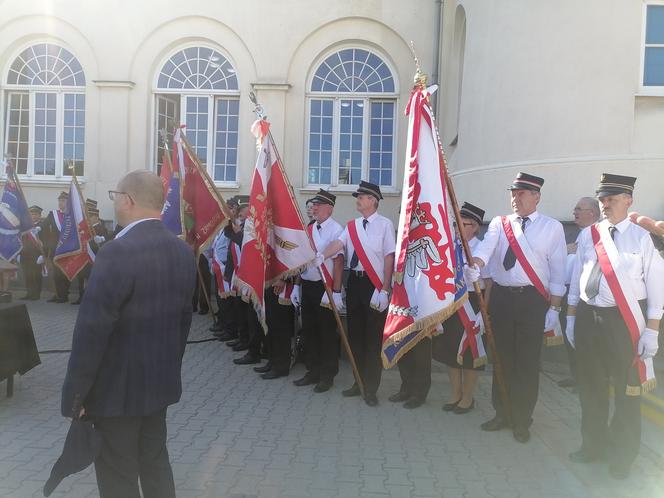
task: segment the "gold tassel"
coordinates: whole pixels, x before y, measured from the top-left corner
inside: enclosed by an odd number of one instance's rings
[[[484,357],[480,357],[473,360],[473,367],[476,368],[480,367],[487,364],[487,358],[485,355]]]
[[[564,344],[564,340],[562,336],[552,336],[550,337],[545,337],[544,343],[547,347],[550,346],[556,346]]]

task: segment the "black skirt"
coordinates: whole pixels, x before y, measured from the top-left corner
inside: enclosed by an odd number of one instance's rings
[[[473,367],[473,358],[470,349],[466,350],[463,357],[463,364],[460,365],[457,360],[457,356],[459,347],[464,330],[462,323],[457,313],[455,313],[443,323],[444,332],[433,338],[432,347],[432,355],[433,359],[453,368],[461,368],[481,371],[485,369],[484,365],[477,367]],[[479,313],[479,300],[474,292],[469,292],[469,300],[474,311]],[[480,339],[484,342],[484,334]]]

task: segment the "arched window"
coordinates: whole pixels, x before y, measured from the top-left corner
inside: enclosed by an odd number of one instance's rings
[[[180,50],[171,56],[163,65],[158,75],[156,85],[156,112],[155,119],[156,133],[155,162],[158,172],[161,167],[163,151],[163,142],[159,132],[165,129],[170,133],[174,125],[184,123],[186,136],[207,168],[214,180],[220,182],[235,182],[237,174],[238,125],[239,117],[239,86],[235,68],[227,58],[216,50],[206,47],[196,46]]]
[[[346,48],[328,55],[317,67],[311,80],[308,102],[309,117],[307,167],[309,185],[356,185],[363,179],[382,186],[394,186],[394,158],[395,108],[398,95],[393,72],[380,56],[364,48]]]
[[[71,176],[70,166],[74,166],[77,175],[84,174],[85,113],[85,75],[79,62],[73,54],[66,49],[52,43],[45,42],[33,45],[25,49],[14,59],[7,74],[5,90],[6,113],[5,128],[5,153],[14,159],[18,174],[39,177]]]

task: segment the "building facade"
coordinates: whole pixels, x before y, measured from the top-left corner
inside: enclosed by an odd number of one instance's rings
[[[0,26],[0,142],[4,152],[15,160],[29,203],[55,208],[57,194],[67,186],[74,167],[87,197],[98,199],[103,219],[113,219],[112,205],[106,194],[125,172],[143,167],[158,171],[163,151],[160,131],[180,122],[223,196],[248,193],[256,151],[249,127],[255,118],[249,96],[253,90],[262,104],[295,191],[301,203],[322,186],[338,194],[337,217],[343,221],[354,217],[353,186],[363,179],[380,184],[386,196],[382,210],[396,221],[403,176],[407,122],[403,112],[411,89],[414,65],[409,45],[413,40],[423,68],[440,87],[435,100],[442,138],[459,197],[485,207],[491,216],[509,207],[504,187],[520,169],[546,177],[543,211],[566,220],[577,197],[592,194],[601,171],[638,175],[636,207],[661,217],[664,211],[660,189],[664,164],[664,2],[635,0],[613,1],[597,0],[548,2],[516,0],[415,1],[381,0],[323,2],[319,0],[248,0],[239,4],[227,1],[98,2],[10,0],[3,3],[3,22]]]

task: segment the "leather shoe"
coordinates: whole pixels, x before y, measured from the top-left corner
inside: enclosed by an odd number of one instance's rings
[[[258,373],[264,373],[269,372],[272,368],[272,364],[269,360],[266,364],[258,367],[254,367],[254,371]]]
[[[267,372],[261,374],[261,378],[267,380],[288,376],[289,371],[281,371],[274,369],[272,369]]]
[[[570,378],[566,378],[558,382],[557,384],[559,387],[566,388],[574,387],[576,386],[576,382],[574,379]]]
[[[378,400],[375,394],[367,394],[365,397],[365,402],[368,406],[373,407],[377,406],[378,404]]]
[[[322,380],[314,387],[313,391],[317,393],[322,393],[330,390],[333,384],[333,382],[329,380]]]
[[[569,454],[568,456],[570,461],[577,463],[590,463],[596,461],[600,459],[600,455],[599,455],[582,448],[578,450]]]
[[[407,400],[411,397],[410,396],[407,392],[403,391],[400,390],[400,391],[388,397],[389,402],[396,402],[394,403],[402,402]]]
[[[235,338],[231,340],[225,343],[229,347],[233,347],[241,342],[239,338]]]
[[[31,297],[28,295],[21,297],[18,299],[23,300],[31,300]]]
[[[507,423],[502,417],[496,416],[494,418],[480,425],[483,431],[497,431],[502,429],[508,427]]]
[[[216,333],[214,334],[218,339],[219,341],[223,342],[227,342],[232,340],[237,339],[237,336],[227,331],[226,331],[224,332],[223,332],[218,335]]]
[[[205,315],[209,313],[209,309],[200,309],[198,312],[199,315]]]
[[[417,396],[411,396],[403,405],[403,407],[409,409],[413,409],[417,408],[421,406],[425,403],[425,398],[424,398]]]
[[[250,353],[246,353],[243,357],[234,359],[232,363],[239,365],[244,365],[260,363],[260,358]]]
[[[458,414],[465,414],[473,410],[475,406],[475,404],[474,399],[473,399],[468,407],[462,407],[457,404],[457,406],[453,409],[453,413]]]
[[[519,428],[513,430],[513,436],[515,440],[519,442],[524,444],[528,442],[530,438],[530,433],[528,429],[526,428]]]
[[[81,304],[81,300],[80,298],[75,301],[71,302],[72,305],[79,305]]]
[[[608,471],[611,477],[618,480],[624,480],[628,478],[630,474],[630,468],[629,466],[614,464],[613,463],[609,465]]]
[[[361,393],[358,385],[356,384],[352,384],[354,385],[350,388],[343,391],[342,392],[342,396],[346,397],[350,397],[359,396]]]
[[[53,303],[58,302],[58,298],[57,296],[53,296],[53,297],[47,300],[47,302]]]
[[[319,378],[315,376],[309,372],[307,372],[303,377],[294,381],[293,382],[294,385],[300,387],[309,385],[316,384],[319,382]]]
[[[232,347],[232,351],[239,352],[248,350],[249,346],[247,343],[239,342],[234,346]],[[260,356],[258,359],[260,360]]]
[[[451,403],[447,403],[443,405],[442,410],[447,412],[454,411],[461,399],[458,400],[458,401]]]

